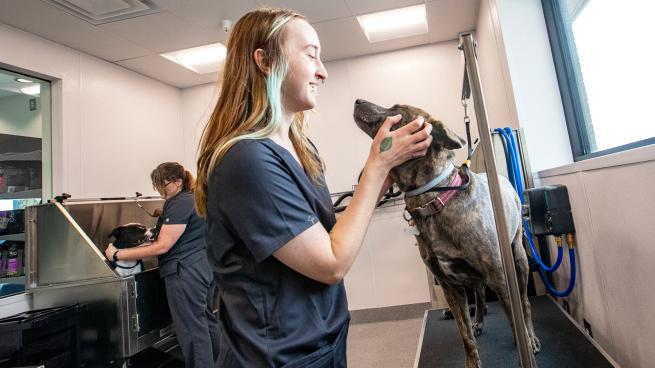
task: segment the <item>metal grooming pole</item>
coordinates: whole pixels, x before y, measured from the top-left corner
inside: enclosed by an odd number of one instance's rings
[[[475,43],[471,33],[460,34],[458,48],[464,52],[465,60],[465,71],[462,97],[468,97],[472,92],[479,132],[487,174],[493,210],[500,247],[503,267],[508,285],[513,331],[519,354],[520,367],[531,368],[537,367],[528,338],[521,304],[516,272],[511,244],[507,232],[507,223],[503,209],[502,199],[492,145],[491,134],[488,122],[476,56]]]

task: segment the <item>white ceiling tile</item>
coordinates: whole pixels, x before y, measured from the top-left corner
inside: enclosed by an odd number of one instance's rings
[[[313,24],[318,34],[322,49],[321,56],[324,61],[336,60],[337,59],[361,55],[369,53],[369,43],[360,26],[355,17],[334,20]]]
[[[224,1],[212,0],[154,0],[159,6],[167,10],[172,14],[181,19],[215,30],[220,30],[222,19],[227,19],[235,22],[249,11],[256,9],[259,6],[255,0]]]
[[[147,48],[154,53],[160,53],[179,50],[212,43],[222,41],[225,37],[219,29],[211,30],[205,27],[196,25],[179,19],[168,12],[164,12],[106,24],[98,26],[100,29],[118,34],[132,42]]]
[[[0,22],[120,65],[163,82],[182,88],[214,81],[216,76],[200,76],[160,57],[159,53],[188,48],[215,42],[224,42],[227,37],[220,25],[223,19],[237,20],[247,12],[262,6],[282,7],[295,9],[307,16],[319,35],[323,47],[322,56],[325,61],[347,58],[446,40],[456,39],[458,32],[473,30],[476,24],[479,5],[479,0],[440,0],[434,1],[414,0],[168,0],[152,0],[166,12],[96,26],[92,25],[40,0],[0,0]],[[409,6],[427,2],[429,36],[421,36],[370,44],[354,15]]]
[[[179,88],[184,88],[207,83],[214,82],[218,79],[219,73],[200,75],[166,59],[158,55],[151,55],[143,57],[127,60],[117,62],[117,64],[134,71],[149,77]]]
[[[424,0],[345,0],[353,15],[359,15],[393,9],[401,8],[424,3]]]
[[[310,23],[320,22],[333,19],[344,18],[351,16],[351,13],[344,0],[265,0],[259,0],[258,2],[260,6],[264,7],[281,8],[286,8],[295,10],[307,17]]]
[[[431,1],[427,3],[427,16],[430,40],[431,43],[440,42],[457,38],[459,32],[475,30],[480,0],[439,0],[437,1]]]
[[[0,22],[7,24],[50,40],[107,60],[112,61],[148,55],[149,51],[119,36],[101,30],[89,23],[73,16],[55,7],[37,0],[3,0],[0,4]]]
[[[429,43],[429,38],[427,33],[421,35],[413,36],[397,39],[380,42],[372,43],[370,45],[370,50],[375,53],[387,51],[394,50],[402,49],[410,47]]]

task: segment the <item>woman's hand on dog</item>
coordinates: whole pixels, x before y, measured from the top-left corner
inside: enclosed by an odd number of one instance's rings
[[[399,129],[391,131],[392,127],[401,121],[402,115],[391,116],[386,118],[375,137],[369,155],[369,162],[373,163],[381,168],[387,173],[393,168],[411,159],[424,156],[432,142],[432,124],[425,124],[424,118],[420,116]]]
[[[113,261],[113,258],[114,252],[118,251],[116,250],[118,249],[113,246],[113,243],[109,243],[106,250],[105,251],[105,256],[106,256],[108,260]]]

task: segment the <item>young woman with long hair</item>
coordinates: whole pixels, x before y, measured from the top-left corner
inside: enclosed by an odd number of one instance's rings
[[[195,192],[196,209],[208,222],[208,253],[220,294],[219,330],[221,350],[217,365],[223,367],[340,367],[346,365],[346,340],[349,318],[343,278],[355,260],[377,201],[392,182],[388,176],[390,169],[412,158],[424,155],[431,141],[431,127],[420,118],[404,127],[390,131],[401,116],[387,118],[374,141],[359,184],[348,207],[337,222],[323,174],[323,163],[316,149],[304,133],[304,112],[315,108],[318,85],[328,77],[320,58],[320,42],[315,31],[301,14],[281,9],[261,9],[246,14],[235,25],[229,38],[223,80],[219,98],[203,135],[199,151],[197,188]]]

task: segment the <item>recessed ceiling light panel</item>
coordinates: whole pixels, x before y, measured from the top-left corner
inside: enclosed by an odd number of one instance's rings
[[[20,91],[25,94],[37,96],[40,95],[40,85],[38,84],[32,86],[20,88]]]
[[[63,10],[68,13],[84,20],[92,24],[97,25],[123,20],[164,11],[151,0],[41,0]]]
[[[216,43],[197,47],[161,54],[165,58],[182,66],[199,74],[205,74],[214,73],[218,71],[226,56],[226,47],[220,43]]]
[[[372,43],[413,36],[424,34],[428,32],[425,4],[418,5],[359,16],[357,18],[369,41]]]

